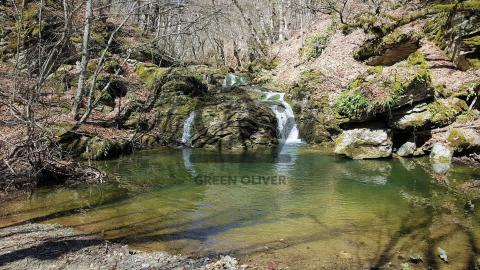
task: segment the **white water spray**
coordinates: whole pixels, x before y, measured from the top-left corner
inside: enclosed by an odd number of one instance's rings
[[[239,86],[246,85],[245,79],[242,77],[232,73],[228,73],[225,78],[223,84],[224,87],[233,86]]]
[[[295,118],[293,111],[291,107],[284,99],[285,94],[276,92],[266,92],[265,100],[268,101],[277,103],[279,104],[272,104],[271,108],[275,115],[277,119],[278,124],[277,128],[278,130],[280,143],[287,144],[294,144],[303,143],[299,137],[299,131],[296,123]]]
[[[191,133],[191,131],[195,116],[195,112],[193,111],[192,111],[187,119],[185,120],[183,128],[182,141],[182,143],[186,145],[187,146],[191,146],[192,142]]]

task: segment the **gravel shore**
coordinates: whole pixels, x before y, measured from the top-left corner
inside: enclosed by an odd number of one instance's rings
[[[70,228],[57,225],[39,224],[26,224],[18,226],[13,226],[0,229],[0,269],[104,269],[189,269],[222,270],[245,269],[247,266],[239,266],[237,260],[229,256],[223,256],[214,259],[208,258],[195,258],[173,255],[162,252],[144,252],[132,250],[127,246],[98,239],[95,235],[85,235]]]

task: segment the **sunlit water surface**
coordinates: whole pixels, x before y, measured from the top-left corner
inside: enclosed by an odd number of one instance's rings
[[[39,190],[30,197],[4,203],[0,211],[3,225],[29,220],[67,225],[88,233],[97,233],[107,239],[127,243],[132,247],[144,250],[159,250],[196,256],[204,255],[233,254],[243,263],[265,267],[288,267],[292,269],[366,269],[390,264],[397,268],[415,254],[422,255],[424,264],[410,265],[412,269],[426,269],[427,264],[436,269],[465,269],[476,264],[478,239],[480,231],[478,210],[466,212],[463,206],[469,195],[456,193],[435,183],[424,160],[397,160],[353,161],[304,147],[285,147],[280,153],[264,154],[231,154],[193,150],[174,150],[162,149],[143,151],[117,160],[97,163],[118,178],[118,183],[87,188]],[[467,180],[480,179],[480,169],[455,166],[449,176],[439,179],[458,186]],[[281,183],[253,184],[244,180],[259,176],[276,177],[286,180]],[[237,176],[237,183],[224,184],[213,182],[205,183],[206,177]],[[438,246],[447,251],[450,261],[447,265],[438,259]]]

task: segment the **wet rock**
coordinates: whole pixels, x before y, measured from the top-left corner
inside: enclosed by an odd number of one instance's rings
[[[336,139],[335,153],[344,155],[353,159],[370,159],[390,157],[392,153],[392,140],[389,131],[385,129],[380,129],[360,128],[358,129],[346,130]]]
[[[241,150],[255,150],[262,147],[268,148],[274,146],[278,143],[277,137],[276,118],[268,105],[253,99],[247,95],[241,94],[232,95],[226,94],[218,94],[208,101],[202,103],[194,122],[192,143],[194,147],[201,147],[218,149]]]
[[[446,173],[450,168],[453,155],[453,151],[447,146],[441,143],[435,143],[432,148],[430,156],[430,161],[432,165],[434,172],[439,173]]]
[[[416,144],[413,142],[406,142],[397,150],[397,154],[402,157],[406,157],[414,155],[416,148]]]
[[[298,81],[291,86],[286,96],[293,109],[302,140],[308,143],[317,144],[333,143],[334,139],[341,133],[340,124],[342,120],[336,118],[336,111],[330,103],[328,95],[317,89],[322,83],[326,81],[326,76],[317,71],[310,70],[302,73]]]

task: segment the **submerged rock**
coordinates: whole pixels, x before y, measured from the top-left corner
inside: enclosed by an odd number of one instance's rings
[[[430,161],[432,165],[434,172],[439,173],[446,173],[450,168],[451,163],[453,155],[453,151],[447,146],[441,143],[435,143],[432,148],[432,150],[430,156]]]
[[[360,128],[358,129],[346,130],[337,138],[336,142],[335,153],[344,155],[353,159],[369,159],[390,157],[392,153],[392,140],[389,131],[385,129],[380,129]]]

